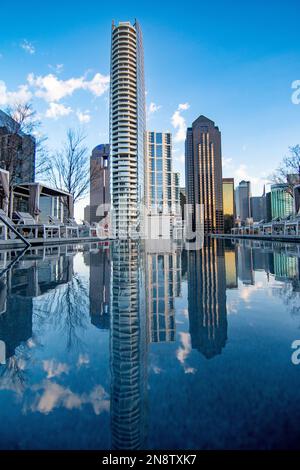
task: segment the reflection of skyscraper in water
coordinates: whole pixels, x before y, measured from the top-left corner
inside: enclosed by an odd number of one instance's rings
[[[225,249],[224,253],[225,259],[226,284],[226,288],[229,289],[234,289],[238,287],[237,272],[237,250],[236,245],[230,244],[225,240]]]
[[[298,278],[298,258],[296,257],[288,256],[284,253],[278,252],[274,252],[274,269],[275,279],[279,281],[293,281]]]
[[[5,363],[10,357],[14,356],[16,350],[22,343],[26,343],[33,335],[32,329],[33,299],[42,295],[71,280],[73,272],[73,257],[62,256],[50,257],[45,256],[43,260],[24,259],[15,266],[2,277],[0,285],[1,312],[0,317],[0,332],[1,352],[0,363]]]
[[[85,263],[90,267],[89,288],[89,293],[90,311],[91,323],[98,328],[103,329],[109,329],[110,323],[110,284],[111,272],[110,251],[107,246],[97,250],[88,252],[85,256]]]
[[[241,282],[246,285],[254,285],[254,280],[253,259],[252,247],[246,247],[242,245],[238,245],[238,276]]]
[[[159,342],[169,342],[175,340],[175,317],[174,298],[180,295],[181,279],[181,259],[180,252],[175,250],[171,252],[151,252],[146,249],[146,285],[147,311],[149,334],[150,341],[154,343]]]
[[[144,407],[146,372],[146,323],[144,291],[145,291],[143,272],[144,266],[141,249],[136,242],[124,241],[112,247],[112,294],[111,339],[111,410],[112,448],[129,450],[143,448],[145,435],[144,426]]]
[[[227,340],[227,322],[226,299],[225,271],[224,248],[223,241],[212,240],[204,246],[202,250],[188,252],[188,302],[190,331],[192,348],[198,350],[207,358],[211,358],[222,352]]]

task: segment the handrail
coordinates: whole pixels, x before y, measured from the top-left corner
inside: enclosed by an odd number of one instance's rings
[[[0,219],[11,231],[25,243],[27,247],[29,247],[31,246],[30,242],[17,231],[13,226],[5,217],[0,214]]]
[[[18,254],[15,259],[12,260],[9,264],[0,274],[0,279],[10,270],[11,270],[14,265],[19,261],[27,250],[28,247],[26,247],[19,253]]]

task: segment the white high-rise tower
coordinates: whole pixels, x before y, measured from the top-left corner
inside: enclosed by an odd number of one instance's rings
[[[142,35],[139,23],[121,22],[117,25],[112,24],[111,71],[110,104],[110,132],[111,156],[110,160],[111,168],[111,199],[113,206],[113,223],[115,236],[119,238],[126,237],[131,234],[138,234],[142,229],[142,211],[140,205],[144,203],[144,191],[145,105],[144,60]]]

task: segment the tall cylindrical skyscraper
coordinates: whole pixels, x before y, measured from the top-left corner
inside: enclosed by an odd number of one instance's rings
[[[113,206],[113,222],[115,236],[119,238],[140,232],[142,228],[142,213],[140,205],[144,203],[144,161],[145,107],[144,60],[142,35],[140,27],[136,21],[133,26],[130,22],[121,22],[117,25],[112,24],[111,71],[110,108],[111,180],[111,199]]]

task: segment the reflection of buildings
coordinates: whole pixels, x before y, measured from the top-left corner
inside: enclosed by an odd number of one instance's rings
[[[225,260],[226,285],[227,290],[228,289],[233,289],[238,287],[237,272],[237,257],[236,248],[237,247],[229,245],[231,246],[225,246],[224,256]]]
[[[253,261],[252,248],[244,247],[243,248],[240,244],[238,247],[238,276],[241,282],[246,285],[254,285],[254,278]]]
[[[144,426],[144,409],[146,370],[146,324],[143,271],[144,265],[140,248],[135,242],[125,241],[112,247],[112,294],[111,341],[111,410],[112,448],[129,450],[143,448],[145,435]]]
[[[0,320],[0,338],[2,350],[2,355],[4,354],[4,360],[0,358],[0,363],[5,363],[7,359],[14,355],[16,348],[24,342],[28,341],[32,336],[32,325],[33,299],[54,289],[59,285],[67,283],[72,279],[73,271],[73,256],[44,256],[43,259],[30,259],[30,253],[26,260],[26,254],[22,260],[18,262],[12,270],[7,272],[1,279],[0,288],[1,309]]]
[[[225,346],[227,338],[227,322],[226,299],[225,268],[224,247],[223,242],[213,240],[198,251],[190,251],[188,254],[188,302],[190,329],[192,348],[198,349],[206,358],[211,358],[220,353]]]
[[[149,340],[154,343],[161,342],[169,342],[175,340],[175,312],[174,303],[175,297],[180,296],[181,282],[181,257],[180,253],[175,250],[172,252],[158,252],[152,253],[147,250],[146,257],[146,293],[147,313],[149,333]]]
[[[85,256],[86,264],[90,267],[89,290],[90,314],[92,324],[101,329],[109,329],[110,323],[110,279],[111,275],[110,254],[109,249],[102,249],[88,252]]]
[[[274,269],[275,279],[279,281],[292,281],[298,278],[298,258],[290,256],[288,256],[284,253],[274,252]]]

